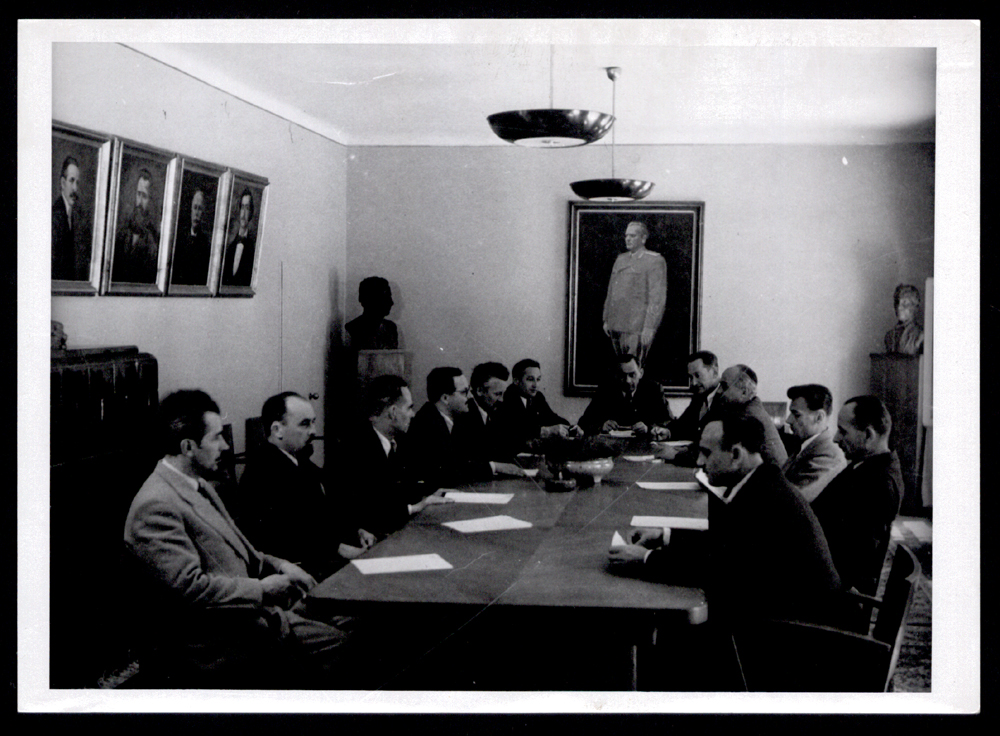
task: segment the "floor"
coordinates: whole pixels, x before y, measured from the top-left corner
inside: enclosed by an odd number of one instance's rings
[[[922,566],[922,580],[917,589],[907,623],[906,631],[893,680],[893,691],[898,692],[931,692],[932,570],[932,523],[927,518],[901,517],[894,522],[890,543],[890,551],[894,550],[896,545],[902,543],[912,550]],[[883,583],[888,570],[887,565],[883,573]]]

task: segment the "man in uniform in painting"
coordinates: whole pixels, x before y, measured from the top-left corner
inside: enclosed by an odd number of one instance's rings
[[[136,187],[134,208],[116,237],[112,279],[116,282],[151,284],[155,282],[156,276],[159,238],[159,230],[150,213],[150,204],[152,185],[152,176],[148,169],[144,168],[139,171]]]
[[[207,285],[211,243],[203,223],[205,208],[205,195],[202,189],[197,189],[194,193],[191,203],[190,226],[178,235],[171,280],[171,283],[185,285]]]
[[[83,230],[80,213],[75,209],[79,196],[80,172],[79,162],[72,156],[67,156],[62,163],[60,178],[60,195],[52,204],[52,278],[64,280],[87,280],[89,275],[89,254],[87,250],[88,243],[82,242]]]
[[[223,266],[222,284],[232,286],[249,286],[252,280],[255,247],[257,234],[256,229],[250,226],[255,212],[254,198],[250,190],[247,186],[241,193],[238,208],[237,231],[233,239],[227,247]]]
[[[645,244],[650,232],[644,222],[634,221],[627,225],[625,234],[626,252],[618,256],[613,267],[603,311],[603,330],[611,341],[617,355],[630,354],[635,356],[640,367],[644,365],[647,355],[663,316],[666,302],[667,280],[667,265],[662,255],[646,249]]]

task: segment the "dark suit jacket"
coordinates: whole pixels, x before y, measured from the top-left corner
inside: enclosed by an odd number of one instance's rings
[[[437,488],[464,484],[481,480],[490,480],[493,476],[492,469],[487,461],[470,454],[467,438],[463,436],[465,423],[456,421],[452,431],[448,430],[445,420],[434,404],[427,402],[417,413],[411,422],[406,438],[403,463],[414,479],[425,482],[430,493]]]
[[[854,586],[862,593],[874,596],[887,549],[892,524],[900,508],[904,489],[899,459],[894,451],[871,457],[856,465],[850,465],[834,477],[812,503],[812,508],[823,526],[834,560],[847,586]]]
[[[71,229],[63,198],[59,196],[52,204],[52,231],[51,235],[52,253],[52,279],[85,280],[89,278],[89,256],[86,249],[89,244],[79,242],[82,233],[74,233]]]
[[[714,402],[704,419],[700,419],[699,415],[708,397],[708,393],[701,393],[694,396],[679,418],[672,421],[669,426],[671,440],[690,440],[694,442],[698,442],[702,430],[707,422],[711,417],[711,412],[716,406]]]
[[[543,394],[539,391],[526,405],[522,400],[520,392],[515,384],[511,384],[506,390],[501,405],[497,411],[497,418],[504,446],[512,455],[525,450],[529,441],[539,438],[541,428],[560,424],[571,425],[569,421],[555,413],[548,404]]]
[[[211,252],[211,245],[208,233],[202,232],[192,236],[189,230],[177,236],[177,240],[171,274],[171,283],[182,285],[206,285],[208,280],[208,274]]]
[[[498,409],[485,421],[474,398],[468,400],[469,410],[466,414],[459,416],[456,421],[456,425],[461,425],[460,437],[465,446],[465,451],[473,458],[483,461],[495,460],[500,461],[510,461],[513,456],[505,446],[497,413]]]
[[[588,434],[599,434],[606,420],[614,420],[621,425],[627,427],[642,421],[651,429],[654,425],[666,426],[673,418],[669,405],[663,398],[658,386],[646,380],[640,380],[635,393],[631,396],[626,396],[620,384],[602,386],[590,403],[577,424]]]
[[[836,474],[843,470],[847,463],[842,451],[832,440],[831,431],[827,427],[810,444],[795,455],[789,457],[782,467],[786,479],[799,490],[807,501],[812,502]]]
[[[780,467],[784,464],[788,456],[777,429],[758,398],[754,397],[751,401],[741,405],[724,405],[716,398],[703,419],[698,434],[691,446],[681,451],[674,460],[675,464],[684,465],[692,465],[696,463],[701,432],[708,423],[722,419],[728,414],[736,414],[751,417],[764,427],[765,443],[761,453],[763,459]]]
[[[223,271],[220,282],[224,285],[236,285],[247,286],[251,285],[257,233],[252,227],[246,237],[236,236],[226,249],[223,265]],[[235,258],[236,246],[240,241],[245,245],[235,274],[233,274],[233,263]]]
[[[322,484],[322,471],[306,457],[299,458],[297,467],[280,449],[266,442],[250,460],[241,477],[236,518],[241,529],[254,544],[298,564],[318,580],[329,575],[345,563],[336,550],[341,542],[359,546],[356,526],[351,529],[352,521]]]
[[[674,530],[669,545],[650,553],[645,566],[648,573],[663,581],[700,585],[705,588],[714,620],[728,621],[752,616],[769,617],[795,617],[807,620],[829,620],[831,604],[843,587],[819,522],[807,503],[787,482],[776,465],[765,462],[756,469],[731,502],[727,504],[709,492],[709,531],[683,534]]]

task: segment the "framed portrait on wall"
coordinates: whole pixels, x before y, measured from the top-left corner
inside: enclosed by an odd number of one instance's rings
[[[167,292],[168,296],[212,296],[215,292],[226,222],[229,172],[219,166],[183,157],[180,162],[180,183],[174,222]]]
[[[686,367],[688,354],[698,349],[700,338],[700,293],[704,202],[653,202],[619,203],[570,202],[567,350],[564,390],[567,396],[591,396],[617,365],[617,355],[630,354],[636,356],[647,378],[657,381],[666,395],[689,395]]]
[[[97,295],[100,285],[112,147],[112,141],[110,137],[54,121],[52,128],[52,227],[51,231],[52,293],[59,295]]]
[[[262,242],[268,187],[267,179],[233,170],[231,177],[231,189],[229,198],[228,217],[219,277],[218,296],[254,296]]]
[[[104,276],[104,293],[127,295],[163,295],[165,291],[175,198],[176,176],[178,160],[174,154],[136,143],[116,139],[113,162],[109,225],[107,229]]]

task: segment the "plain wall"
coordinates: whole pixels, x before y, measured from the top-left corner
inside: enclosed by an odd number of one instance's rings
[[[717,353],[724,366],[742,361],[757,370],[762,400],[784,400],[787,387],[813,381],[829,386],[837,402],[868,389],[869,353],[883,350],[883,335],[895,322],[891,293],[899,281],[922,285],[933,269],[934,146],[916,144],[885,146],[652,146],[616,148],[616,175],[655,181],[649,201],[705,201],[700,345]],[[608,176],[611,152],[604,144],[571,149],[380,147],[352,147],[347,169],[347,320],[361,312],[355,293],[362,277],[381,274],[392,284],[396,305],[389,317],[398,323],[406,347],[414,353],[413,382],[418,402],[425,398],[424,377],[436,365],[456,365],[469,372],[478,361],[499,360],[509,366],[524,356],[542,362],[543,389],[555,409],[573,421],[583,412],[588,400],[561,396],[565,357],[570,181]]]
[[[332,334],[339,342],[345,277],[345,148],[127,48],[113,44],[58,43],[53,45],[53,119],[263,176],[270,182],[255,296],[251,298],[183,298],[179,297],[69,296],[52,298],[52,319],[64,322],[70,345],[134,345],[158,358],[161,397],[178,388],[201,387],[214,397],[233,426],[236,449],[243,450],[244,419],[259,415],[264,398],[287,389],[321,396],[315,404],[322,433],[326,390],[326,368]],[[323,462],[322,442],[317,444],[316,460]]]

